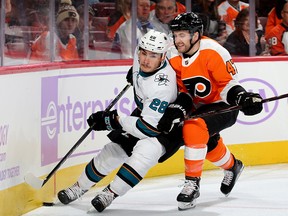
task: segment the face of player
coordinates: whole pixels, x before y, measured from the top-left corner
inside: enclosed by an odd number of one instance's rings
[[[149,51],[141,49],[140,50],[138,56],[139,56],[139,60],[140,68],[143,72],[148,73],[154,72],[161,64],[161,63],[164,59],[165,58],[161,55],[163,54],[156,53]]]
[[[178,31],[174,31],[173,33],[174,43],[178,52],[182,53],[193,54],[198,48],[197,44],[196,46],[194,45],[192,49],[188,52],[189,48],[190,50],[191,43],[194,43],[198,38],[198,32],[194,33],[192,38],[191,40],[191,35],[189,31],[187,30],[182,30]]]
[[[176,5],[175,0],[163,0],[158,3],[157,4],[155,8],[155,12],[156,16],[162,23],[167,24],[175,17],[176,9]]]

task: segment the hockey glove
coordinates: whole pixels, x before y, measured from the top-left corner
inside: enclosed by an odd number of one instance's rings
[[[87,120],[88,125],[94,130],[97,131],[107,130],[110,131],[116,129],[120,129],[122,128],[117,119],[118,114],[116,109],[112,111],[105,112],[103,111],[99,111],[90,115],[90,116]]]
[[[261,112],[263,108],[262,102],[262,98],[259,94],[250,92],[242,92],[237,95],[237,105],[238,105],[242,106],[241,111],[246,115],[253,115],[257,114]]]
[[[184,93],[180,93],[175,102],[169,105],[166,109],[164,114],[158,123],[157,127],[159,131],[161,131],[167,134],[179,126],[179,125],[184,119],[184,118],[188,112],[192,109],[192,100],[190,96],[188,94]]]
[[[131,84],[133,87],[133,67],[131,67],[128,72],[126,76],[126,78],[127,82]]]

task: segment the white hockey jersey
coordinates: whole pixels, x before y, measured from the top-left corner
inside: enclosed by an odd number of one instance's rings
[[[168,60],[166,59],[160,68],[153,73],[143,73],[140,69],[138,58],[138,49],[135,53],[133,65],[133,81],[134,99],[136,104],[138,108],[141,112],[141,116],[139,118],[134,116],[120,117],[119,121],[124,131],[140,139],[156,136],[161,133],[157,130],[157,125],[165,110],[170,103],[175,101],[177,96],[177,91],[176,74],[170,65]]]

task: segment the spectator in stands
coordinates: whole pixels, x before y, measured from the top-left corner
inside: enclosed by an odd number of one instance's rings
[[[5,0],[5,14],[11,12],[11,7],[12,9],[11,2],[10,0]],[[0,6],[0,8],[1,8],[1,7]]]
[[[249,46],[251,39],[250,41],[249,20],[249,8],[244,8],[246,9],[241,10],[237,16],[235,22],[235,29],[228,37],[226,41],[223,46],[229,51],[231,55],[244,56],[249,56]],[[264,48],[266,43],[264,37],[264,32],[261,30],[257,30],[255,33],[256,53],[254,54],[258,55],[262,54]],[[256,24],[255,22],[256,28],[258,24],[257,19],[257,15],[255,19]]]
[[[49,12],[48,8],[31,9],[29,8],[25,10],[26,18],[27,18],[26,25],[29,26],[34,27],[40,30],[40,29],[44,31],[45,30],[48,28],[49,22]]]
[[[187,12],[186,11],[185,1],[183,4],[181,1],[176,1],[177,12],[178,14],[183,13]],[[153,0],[149,1],[151,2],[150,11],[153,11],[155,9],[156,5],[156,4],[158,0],[154,0],[152,1]]]
[[[77,11],[79,15],[79,23],[74,33],[73,33],[76,38],[77,42],[77,46],[78,52],[80,58],[83,59],[84,49],[84,26],[85,28],[84,21],[84,4],[78,6]],[[94,10],[92,7],[88,6],[88,30],[89,32],[95,30],[94,26],[92,25],[93,19],[95,16],[96,15]],[[89,34],[89,45],[93,45],[94,39],[93,34]]]
[[[55,36],[56,40],[55,55],[55,59],[60,61],[80,59],[79,58],[77,47],[76,37],[72,34],[75,30],[79,22],[79,16],[74,6],[70,5],[65,5],[60,7],[56,17],[56,31]],[[35,59],[42,60],[46,61],[50,59],[49,55],[51,46],[50,45],[50,39],[51,31],[44,31],[33,43],[31,47],[31,59]]]
[[[132,58],[132,52],[131,47],[132,41],[132,24],[131,19],[130,19],[121,24],[121,25],[116,32],[112,47],[112,51],[120,51],[121,53],[121,58]],[[136,35],[137,39],[141,37],[145,34],[151,29],[153,29],[153,27],[149,20],[150,10],[150,1],[148,0],[137,0],[137,8]]]
[[[266,26],[265,29],[265,36],[266,38],[268,34],[271,30],[273,28],[278,24],[280,24],[282,21],[282,17],[281,12],[285,3],[288,1],[284,0],[276,0],[275,7],[272,8],[268,15],[267,20]]]
[[[228,35],[226,29],[226,24],[225,22],[220,20],[220,17],[218,13],[217,7],[216,0],[200,0],[196,1],[192,6],[192,12],[194,12],[199,15],[203,22],[204,27],[203,31],[204,30],[203,34],[218,41],[219,43],[223,45]]]
[[[72,5],[72,0],[56,0],[55,3],[55,9],[56,15],[58,11],[59,11],[60,7],[68,5]]]
[[[169,34],[170,32],[169,25],[168,27],[169,22],[175,18],[181,12],[177,6],[179,3],[177,4],[176,0],[157,0],[155,6],[155,10],[153,10],[150,12],[151,22],[154,27],[154,29],[164,33]]]
[[[8,26],[9,21],[11,12],[12,10],[12,5],[10,0],[5,0],[5,28],[9,27]],[[0,15],[2,18],[1,11],[2,11],[1,8],[2,4],[0,4]]]
[[[114,40],[115,34],[120,25],[125,22],[125,21],[130,19],[131,15],[131,0],[116,0],[115,4],[116,10],[108,19],[108,23],[106,32],[107,36],[112,42],[113,38]]]
[[[115,34],[120,25],[127,20],[130,19],[131,13],[131,0],[116,0],[116,12],[110,16],[109,15],[109,20],[107,28],[107,36],[110,40],[114,40]],[[160,13],[167,13],[167,10],[162,8],[161,10],[162,12],[159,11],[159,13],[155,10],[157,3],[165,2],[157,0],[156,3],[150,1],[150,14],[151,22],[156,25],[155,26],[155,30],[156,29],[160,31],[165,30],[163,31],[167,33],[169,28],[168,29],[167,23],[171,20],[169,16],[164,19],[163,18],[158,19],[155,15],[155,14],[159,14],[159,18],[161,16]],[[186,7],[182,4],[173,0],[169,0],[166,2],[176,2],[176,15],[180,13],[182,13],[186,11]],[[169,10],[175,10],[173,5],[173,9],[170,6]],[[162,4],[162,6],[164,5],[166,4]]]
[[[232,33],[235,29],[234,21],[241,10],[248,7],[250,5],[248,4],[238,0],[227,0],[218,5],[218,12],[221,20],[225,22],[226,24],[226,28],[228,35]]]
[[[271,29],[271,31],[267,34],[266,39],[269,45],[271,55],[288,55],[288,1],[287,1],[282,8],[281,13],[282,21],[281,23],[276,25],[275,27]]]

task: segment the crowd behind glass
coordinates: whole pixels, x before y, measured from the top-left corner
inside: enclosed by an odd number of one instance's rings
[[[270,38],[276,38],[269,35],[267,30],[284,21],[284,16],[288,16],[288,4],[284,7],[286,0],[258,0],[254,1],[244,0],[184,0],[180,1],[170,0],[157,0],[153,1],[145,0],[59,0],[52,1],[45,0],[1,0],[1,38],[0,42],[1,56],[1,66],[41,63],[46,62],[80,60],[127,59],[131,58],[139,37],[151,29],[162,31],[169,34],[168,23],[178,14],[187,11],[192,11],[196,13],[202,18],[204,25],[204,35],[217,41],[231,52],[231,56],[247,56],[288,55],[284,33],[282,36],[283,50],[271,50],[271,43],[276,43]],[[274,25],[266,18],[274,13]]]

